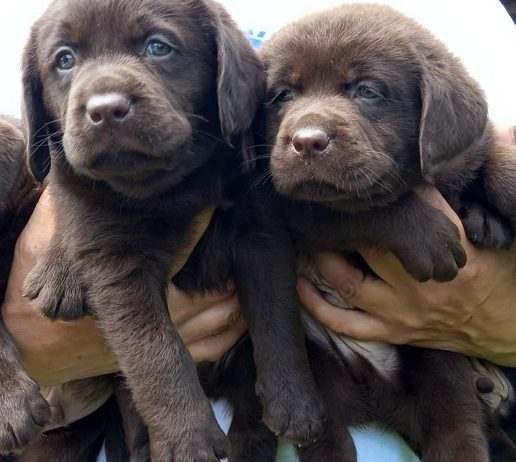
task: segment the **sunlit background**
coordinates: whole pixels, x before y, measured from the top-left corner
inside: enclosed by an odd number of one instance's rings
[[[388,3],[398,8],[421,22],[447,43],[451,50],[461,57],[475,78],[480,82],[487,94],[491,116],[496,122],[503,125],[516,124],[516,93],[513,88],[516,77],[516,28],[501,4],[496,0],[400,0],[378,1],[374,3]],[[17,116],[20,111],[20,57],[32,23],[50,2],[49,0],[19,0],[2,3],[0,21],[1,64],[0,85],[0,112]],[[305,13],[348,2],[339,0],[222,0],[243,30],[252,30],[255,36],[267,36],[283,24]],[[494,3],[497,7],[484,10],[481,5]]]
[[[496,0],[372,0],[376,3],[388,3],[418,20],[448,45],[450,49],[462,59],[474,77],[479,81],[486,92],[489,104],[491,118],[502,127],[516,125],[516,92],[513,87],[516,80],[516,28],[501,4]],[[13,0],[1,2],[0,27],[1,60],[0,73],[0,112],[16,116],[20,115],[20,58],[29,33],[31,23],[41,14],[50,0]],[[267,38],[281,25],[309,12],[344,3],[352,2],[339,0],[222,0],[241,28],[250,34],[256,44]],[[374,459],[380,451],[384,462],[401,460],[404,449],[394,440],[374,438],[354,434],[360,457]],[[491,8],[484,9],[487,4]]]

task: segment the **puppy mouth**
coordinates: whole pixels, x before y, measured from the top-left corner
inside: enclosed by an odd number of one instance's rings
[[[77,169],[81,173],[94,180],[105,182],[115,190],[130,196],[147,196],[155,193],[171,183],[171,178],[175,176],[176,165],[171,156],[157,157],[141,152],[125,151],[121,152],[99,155],[91,164]]]
[[[302,181],[290,186],[287,191],[283,191],[284,194],[295,199],[307,200],[317,202],[322,202],[339,200],[349,198],[349,195],[334,185],[323,181],[319,181],[315,180],[310,180]]]
[[[172,163],[170,157],[156,157],[145,153],[132,151],[122,151],[115,154],[101,154],[85,169],[93,176],[99,176],[104,179],[113,178],[122,178],[137,181],[140,179],[145,179],[158,171],[169,170]]]
[[[383,197],[395,193],[382,175],[370,173],[359,167],[350,168],[339,172],[323,170],[321,171],[314,165],[307,166],[303,164],[283,172],[276,171],[272,168],[274,182],[279,192],[287,197],[316,202],[326,202],[364,200],[370,200],[377,197]]]
[[[163,170],[149,170],[140,172],[138,174],[114,176],[105,181],[115,190],[129,196],[137,196],[144,197],[152,195],[164,188],[159,188],[160,185],[169,183],[167,180],[169,174]]]

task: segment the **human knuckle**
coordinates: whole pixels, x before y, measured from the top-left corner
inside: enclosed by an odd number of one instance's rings
[[[341,276],[337,282],[336,289],[340,296],[346,300],[347,300],[359,297],[360,287],[356,284],[355,284],[348,279]]]
[[[475,261],[470,261],[459,271],[460,280],[461,284],[476,285],[482,274],[482,267]]]

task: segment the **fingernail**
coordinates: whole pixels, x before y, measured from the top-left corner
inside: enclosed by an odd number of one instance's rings
[[[222,333],[226,331],[234,325],[240,317],[240,311],[237,311],[232,313],[227,317],[226,324],[212,334],[214,336],[220,335]]]
[[[315,292],[316,290],[313,284],[310,280],[303,276],[299,276],[297,282],[297,289],[306,290],[311,290]]]
[[[240,317],[241,314],[240,311],[236,311],[236,312],[231,313],[228,317],[226,328],[228,328],[237,322],[237,321]]]

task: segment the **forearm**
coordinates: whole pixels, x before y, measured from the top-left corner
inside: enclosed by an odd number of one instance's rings
[[[50,385],[100,375],[118,370],[114,355],[110,352],[93,318],[88,317],[72,322],[51,321],[41,315],[38,300],[30,301],[22,295],[23,282],[51,238],[53,231],[53,214],[51,198],[48,189],[43,195],[25,229],[18,240],[8,285],[1,309],[2,318],[15,341],[30,375],[41,385]],[[222,293],[215,293],[197,297],[188,297],[171,285],[168,290],[167,301],[173,320],[183,341],[196,361],[215,361],[235,343],[246,330],[245,323],[239,313],[238,300],[232,287]],[[199,216],[196,231],[180,265],[172,270],[172,274],[179,270],[208,225],[213,210],[208,210]]]
[[[466,266],[460,270],[456,278],[448,283],[434,282],[418,283],[404,269],[394,255],[361,248],[362,255],[374,273],[365,273],[354,267],[337,253],[321,253],[314,255],[315,262],[324,277],[341,295],[361,310],[343,310],[328,303],[308,281],[300,280],[298,287],[302,301],[317,319],[335,332],[364,340],[377,340],[397,344],[409,344],[432,348],[447,349],[474,356],[482,357],[503,365],[516,367],[516,244],[509,251],[485,249],[473,246],[465,237],[460,221],[436,190],[426,191],[426,200],[445,212],[460,229],[462,242],[468,257]]]

